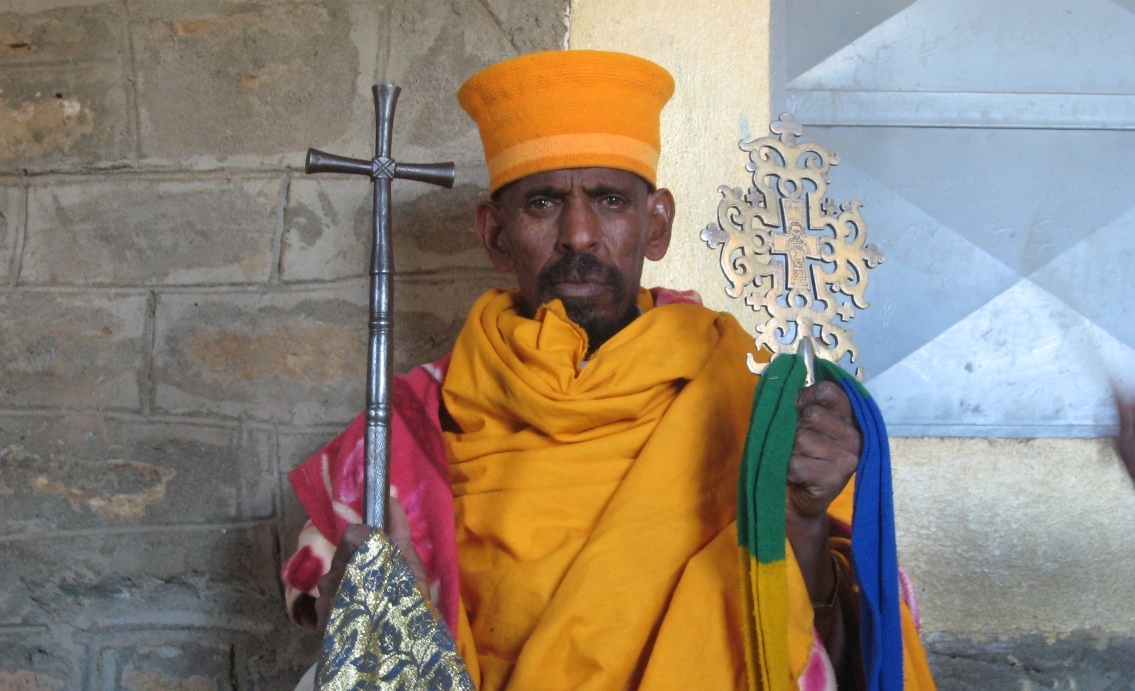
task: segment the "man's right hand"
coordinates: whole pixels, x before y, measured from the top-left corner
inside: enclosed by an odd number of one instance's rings
[[[328,571],[320,580],[318,586],[319,595],[314,605],[317,617],[317,631],[322,633],[326,626],[334,600],[348,563],[355,552],[373,533],[374,528],[364,524],[353,524],[345,529],[339,542]],[[409,524],[405,511],[397,500],[391,497],[387,506],[387,536],[399,549],[415,576],[419,589],[425,598],[431,597],[425,568],[411,541]]]

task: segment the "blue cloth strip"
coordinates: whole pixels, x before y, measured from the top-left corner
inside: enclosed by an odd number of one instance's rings
[[[852,542],[852,561],[860,591],[860,628],[864,675],[869,690],[876,691],[901,691],[903,687],[903,647],[889,443],[881,412],[864,388],[846,372],[824,361],[817,360],[818,369],[831,369],[827,377],[838,382],[848,395],[863,437],[863,447],[857,469],[853,501]]]

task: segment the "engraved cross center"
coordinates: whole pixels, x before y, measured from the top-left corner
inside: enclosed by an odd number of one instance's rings
[[[784,232],[772,234],[772,251],[786,257],[786,284],[789,289],[811,289],[807,268],[807,259],[821,259],[819,239],[806,233],[805,210],[803,200],[784,200]]]

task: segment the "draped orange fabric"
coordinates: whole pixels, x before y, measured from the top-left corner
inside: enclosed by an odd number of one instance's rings
[[[753,342],[733,318],[689,303],[654,308],[646,290],[638,300],[644,314],[606,343],[585,365],[586,334],[567,318],[558,300],[543,307],[533,320],[520,317],[514,292],[490,292],[476,304],[458,340],[443,390],[445,406],[464,433],[447,434],[455,506],[463,609],[458,644],[480,688],[603,689],[642,685],[651,688],[742,688],[745,672],[734,520],[738,466],[756,377],[743,364]]]

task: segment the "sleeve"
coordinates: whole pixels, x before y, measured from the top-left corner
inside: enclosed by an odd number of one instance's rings
[[[452,628],[456,625],[459,594],[453,504],[448,475],[448,464],[439,416],[441,386],[449,361],[449,356],[394,378],[392,387],[391,452],[391,493],[405,509],[411,530],[412,544],[425,565],[432,598]],[[342,433],[290,472],[288,478],[309,519],[299,535],[295,552],[284,562],[281,572],[289,615],[296,621],[305,624],[304,594],[317,597],[319,580],[329,567],[332,556],[346,526],[362,522],[365,414],[360,414]]]

